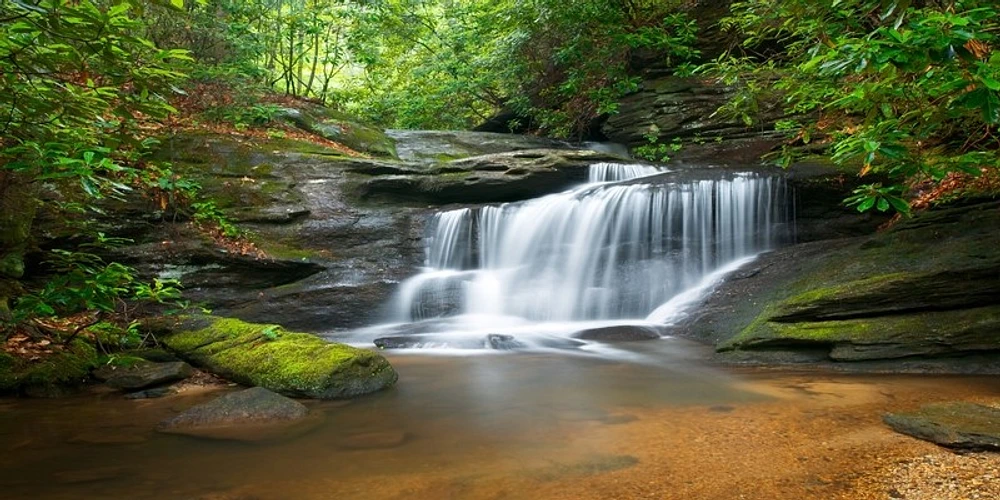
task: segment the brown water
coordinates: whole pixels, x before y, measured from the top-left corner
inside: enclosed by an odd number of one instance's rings
[[[934,447],[890,432],[880,422],[881,413],[945,399],[997,400],[1000,386],[990,378],[909,376],[856,376],[765,371],[719,371],[686,360],[694,355],[679,342],[642,344],[648,354],[641,363],[558,355],[502,355],[467,357],[392,357],[401,379],[395,389],[349,402],[306,402],[324,416],[322,425],[299,437],[260,443],[214,441],[154,433],[156,423],[219,393],[182,394],[158,400],[128,401],[113,393],[56,400],[0,400],[0,498],[30,498],[393,499],[662,498],[695,499],[854,498],[853,483],[877,461],[919,455]]]

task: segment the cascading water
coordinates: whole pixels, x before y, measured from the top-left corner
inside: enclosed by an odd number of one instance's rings
[[[780,242],[790,219],[783,178],[749,173],[728,174],[709,180],[645,180],[666,171],[658,167],[601,163],[590,167],[589,182],[576,189],[528,201],[437,213],[430,224],[426,245],[426,266],[421,273],[401,285],[393,311],[397,323],[374,333],[418,335],[395,343],[407,347],[528,347],[553,344],[552,338],[568,339],[574,332],[614,324],[648,324],[666,322],[701,295],[725,271]]]

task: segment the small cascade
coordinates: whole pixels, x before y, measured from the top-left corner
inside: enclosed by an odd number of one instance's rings
[[[630,323],[669,324],[727,272],[785,240],[791,220],[787,190],[783,177],[748,173],[721,174],[711,179],[669,181],[658,176],[668,170],[648,165],[599,163],[591,166],[588,183],[573,190],[522,202],[445,211],[432,216],[426,239],[426,268],[402,284],[395,300],[393,332],[416,333],[429,342],[408,347],[489,347],[501,338],[505,346],[533,346],[523,338],[540,332],[571,340],[572,333],[594,325]]]
[[[663,173],[669,171],[662,167],[648,165],[636,164],[597,163],[589,167],[588,183],[592,183],[622,181],[634,179]]]
[[[427,269],[402,286],[396,310],[398,321],[411,321],[450,315],[512,316],[534,321],[563,321],[643,318],[679,293],[699,283],[707,275],[727,263],[773,247],[780,236],[779,228],[788,220],[785,186],[782,178],[740,173],[722,179],[688,181],[671,184],[613,183],[663,172],[660,168],[643,165],[620,165],[603,163],[591,166],[590,184],[571,191],[524,202],[442,212],[434,216],[427,241]]]

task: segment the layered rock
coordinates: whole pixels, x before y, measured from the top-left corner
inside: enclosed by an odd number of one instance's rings
[[[842,362],[941,359],[976,354],[990,359],[1000,354],[1000,251],[1000,237],[994,229],[1000,224],[1000,202],[991,202],[928,212],[883,233],[865,238],[800,245],[768,254],[716,290],[698,316],[683,328],[691,335],[718,343],[718,349],[737,359],[771,359],[774,352],[810,353],[805,359],[824,359]],[[993,371],[995,365],[988,363],[980,367]],[[976,369],[973,362],[960,369]]]
[[[363,182],[359,189],[361,196],[367,199],[407,200],[431,204],[504,202],[524,200],[563,190],[586,181],[589,167],[592,163],[612,161],[626,162],[630,160],[606,153],[584,150],[533,149],[508,153],[491,154],[451,161],[420,171],[400,171],[395,175],[379,175]]]
[[[779,102],[761,102],[753,112],[756,122],[751,127],[740,119],[717,111],[735,96],[736,89],[723,85],[713,80],[668,76],[644,81],[639,91],[621,99],[618,113],[609,117],[602,127],[602,133],[612,141],[635,147],[649,144],[651,138],[660,143],[670,143],[675,139],[682,139],[683,147],[670,154],[673,162],[694,162],[712,164],[749,164],[758,162],[759,158],[784,140],[784,134],[774,131],[774,123],[785,115]]]

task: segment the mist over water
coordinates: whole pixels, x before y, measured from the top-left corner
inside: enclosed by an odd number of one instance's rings
[[[727,272],[732,271],[759,253],[779,245],[786,239],[791,217],[784,178],[751,173],[732,173],[705,179],[667,181],[659,177],[667,170],[649,165],[600,163],[590,166],[589,182],[572,190],[522,202],[445,211],[434,215],[427,232],[425,267],[417,275],[403,283],[391,307],[392,323],[364,331],[364,335],[420,335],[405,347],[474,348],[574,347],[582,343],[571,337],[581,330],[623,324],[654,327],[674,320],[709,290]]]

